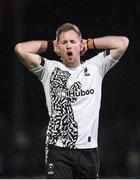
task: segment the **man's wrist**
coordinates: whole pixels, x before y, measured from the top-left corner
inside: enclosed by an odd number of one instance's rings
[[[87,38],[87,49],[97,49],[93,38],[89,38],[88,40]]]
[[[54,51],[54,45],[52,40],[48,40],[47,43],[47,51],[52,52]]]

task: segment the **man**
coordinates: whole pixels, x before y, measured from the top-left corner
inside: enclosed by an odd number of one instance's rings
[[[42,83],[44,88],[46,98],[46,102],[50,119],[46,135],[46,174],[47,178],[64,178],[68,179],[79,178],[97,178],[98,176],[99,165],[98,154],[98,141],[97,143],[100,104],[101,98],[101,88],[104,75],[117,63],[128,47],[129,41],[127,37],[121,36],[108,36],[96,38],[92,38],[87,40],[83,39],[80,31],[77,26],[70,23],[66,23],[59,27],[56,33],[56,40],[52,41],[30,41],[17,44],[15,48],[16,54],[26,67],[36,75]],[[96,49],[104,49],[104,51],[99,53],[95,56],[87,60],[83,63],[81,63],[81,56],[90,49]],[[62,63],[42,57],[40,54],[48,50],[49,51],[55,51],[62,61]]]

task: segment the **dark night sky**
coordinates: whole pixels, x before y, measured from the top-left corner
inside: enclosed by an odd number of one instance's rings
[[[37,78],[22,65],[15,56],[14,49],[15,44],[18,42],[36,39],[54,39],[56,30],[62,23],[69,22],[76,24],[80,29],[84,38],[104,36],[105,35],[124,35],[128,37],[130,41],[129,47],[119,63],[108,72],[103,81],[103,95],[100,118],[99,143],[101,148],[102,166],[101,171],[103,177],[131,177],[136,175],[140,177],[140,173],[138,174],[128,173],[128,168],[125,163],[127,158],[125,153],[129,154],[129,149],[139,150],[138,142],[140,137],[139,130],[140,125],[139,121],[140,105],[140,63],[139,57],[140,31],[139,18],[140,20],[140,6],[138,1],[133,0],[119,0],[115,1],[109,0],[102,1],[98,0],[39,0],[0,0],[0,59],[1,63],[0,68],[0,114],[5,118],[6,126],[10,131],[6,132],[9,141],[13,142],[10,138],[18,128],[26,131],[34,144],[39,146],[40,150],[44,142],[44,136],[42,139],[40,144],[35,143],[34,136],[37,138],[44,128],[48,121],[48,115],[46,111],[43,89]],[[96,53],[97,52],[91,52],[82,58],[86,58]],[[108,163],[114,167],[110,173],[107,169],[109,167]],[[43,54],[46,56],[55,58],[55,55]],[[35,157],[41,152],[35,152]],[[18,121],[20,115],[24,116]],[[29,176],[29,174],[25,174],[23,177]],[[112,152],[110,156],[108,150]],[[108,162],[106,157],[110,157]],[[120,169],[120,164],[124,168]],[[32,164],[26,162],[29,166]],[[9,153],[9,157],[13,155]],[[27,171],[31,171],[29,167]],[[9,172],[11,170],[8,166]],[[42,172],[40,169],[38,173]],[[8,145],[4,145],[6,148]]]

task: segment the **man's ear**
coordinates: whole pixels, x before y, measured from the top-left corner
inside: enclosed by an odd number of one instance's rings
[[[84,48],[84,44],[83,40],[81,40],[80,45],[80,51],[82,52],[83,51],[85,47]]]
[[[80,54],[81,56],[84,55],[87,50],[86,45],[86,44],[85,40],[81,40],[80,45]]]
[[[59,56],[60,56],[59,47],[58,43],[55,41],[54,46],[54,52]]]

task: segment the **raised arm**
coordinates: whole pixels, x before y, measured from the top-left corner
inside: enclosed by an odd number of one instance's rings
[[[107,37],[96,38],[94,39],[94,43],[95,43],[97,50],[98,48],[101,49],[109,49],[110,51],[110,53],[113,59],[117,60],[121,58],[121,57],[124,53],[126,50],[128,46],[129,42],[128,38],[124,36],[105,36]]]
[[[129,39],[127,37],[123,36],[103,36],[105,37],[101,37],[92,39],[93,38],[86,40],[84,40],[84,45],[86,41],[86,43],[85,48],[86,46],[85,51],[88,49],[107,49],[109,50],[111,55],[114,60],[116,60],[120,59],[122,55],[123,55],[127,48],[129,43]]]
[[[41,56],[38,54],[45,52],[47,50],[48,46],[48,42],[44,40],[39,40],[37,41],[31,41],[20,43],[18,43],[15,47],[15,51],[17,56],[28,69],[30,69],[35,68],[39,66],[41,62]],[[53,43],[52,45],[54,45]]]

